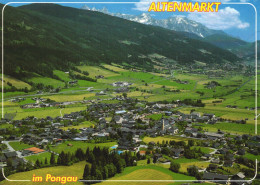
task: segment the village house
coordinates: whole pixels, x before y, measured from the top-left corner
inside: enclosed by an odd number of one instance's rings
[[[224,175],[216,173],[204,172],[203,177],[204,180],[221,180],[217,183],[225,184],[226,182],[229,178],[229,177],[228,175]]]
[[[131,85],[132,85],[132,83],[126,82],[122,82],[118,81],[120,82],[115,82],[111,85],[114,87],[127,87]]]

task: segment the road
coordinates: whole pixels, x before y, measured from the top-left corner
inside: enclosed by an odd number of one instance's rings
[[[16,140],[12,141],[2,141],[3,144],[5,144],[10,152],[16,151],[18,157],[23,158],[22,153],[19,151],[14,150],[13,147],[8,143],[11,142],[21,142],[19,140]]]
[[[2,143],[6,145],[8,149],[8,150],[12,152],[13,151],[15,151],[9,143],[11,141],[2,141]],[[15,140],[14,143],[15,141],[19,142],[19,140]]]
[[[23,95],[7,98],[5,98],[4,101],[5,101],[16,98],[30,97],[41,96],[55,95],[60,94],[69,94],[79,92],[85,92],[83,91],[90,92],[87,90],[71,90],[69,91],[64,91],[56,93],[49,93],[35,94]],[[91,89],[94,90],[101,90],[99,89]],[[86,87],[84,88],[89,88],[87,87]]]

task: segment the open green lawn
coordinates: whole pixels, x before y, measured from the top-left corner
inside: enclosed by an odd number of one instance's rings
[[[189,139],[187,138],[180,137],[176,136],[159,136],[154,138],[152,137],[144,137],[143,140],[145,143],[148,143],[152,141],[156,143],[158,143],[156,142],[162,143],[163,139],[166,143],[166,141],[170,141],[172,140],[177,142],[182,141],[186,142],[187,143]]]
[[[102,68],[97,66],[78,66],[76,67],[82,71],[87,71],[89,73],[89,77],[94,78],[96,77],[94,76],[100,75],[104,75],[102,76],[107,77],[119,75],[119,74],[113,72]]]
[[[110,179],[113,180],[131,180],[129,179],[138,180],[183,180],[181,179],[191,180],[195,178],[191,177],[185,175],[174,173],[169,170],[159,166],[153,165],[148,165],[146,166],[142,166],[130,167],[126,168],[122,174],[119,174],[112,178]],[[181,183],[167,182],[149,182],[149,184],[179,184]],[[147,182],[124,182],[124,184],[147,184]],[[101,183],[102,184],[115,184],[115,182],[107,182],[109,181]]]
[[[0,128],[11,128],[15,127],[11,124],[3,123],[5,124],[0,124]]]
[[[78,85],[76,86],[61,90],[62,94],[42,96],[44,98],[49,98],[57,102],[72,101],[91,100],[99,98],[101,99],[110,98],[121,94],[114,94],[102,96],[95,96],[96,92],[106,88],[114,89],[110,84],[116,81],[123,81],[134,82],[131,87],[135,87],[139,88],[139,91],[132,90],[128,93],[128,97],[132,97],[151,102],[165,100],[170,101],[179,99],[180,100],[189,98],[194,99],[202,99],[206,104],[206,106],[197,108],[191,107],[183,107],[177,110],[189,114],[191,109],[195,109],[196,112],[205,113],[214,113],[215,115],[226,119],[237,120],[248,118],[249,119],[245,125],[229,123],[221,123],[213,125],[203,125],[204,129],[211,131],[215,131],[218,129],[232,133],[245,134],[254,134],[254,111],[248,110],[243,107],[247,106],[252,107],[254,104],[254,95],[251,94],[254,92],[254,78],[244,77],[240,75],[230,75],[223,78],[224,79],[214,78],[208,79],[208,75],[201,75],[185,73],[181,73],[180,71],[174,71],[174,78],[169,79],[170,75],[141,72],[135,72],[123,69],[117,65],[110,65],[104,64],[104,67],[119,72],[116,73],[98,66],[77,66],[80,70],[89,72],[91,78],[98,74],[106,76],[104,79],[100,79],[96,82],[92,82],[83,80],[78,80]],[[8,106],[6,101],[4,112],[8,118],[13,118],[16,120],[24,118],[28,116],[34,116],[39,118],[43,118],[47,116],[55,117],[60,115],[60,109],[53,108],[49,109],[33,109],[24,110],[19,107],[19,105],[35,102],[28,97],[26,100],[19,103],[14,103]],[[55,87],[64,86],[64,82],[57,80],[37,75],[36,76],[28,80],[37,83],[42,83],[46,85],[52,85]],[[67,107],[62,110],[62,114],[83,110],[85,108],[79,104],[74,107]],[[216,92],[214,94],[213,89],[207,89],[204,84],[210,81],[216,81],[222,85],[215,88]],[[62,71],[56,70],[53,73],[65,81],[69,81],[69,75]],[[5,98],[8,97],[17,95],[26,94],[21,92],[5,93]],[[242,87],[239,90],[229,95],[224,95],[229,91],[240,86]],[[176,79],[185,80],[189,81],[189,84],[181,84],[174,81]],[[166,92],[162,86],[169,90],[178,89],[182,92]],[[160,119],[161,115],[152,115],[148,117],[156,120]],[[86,91],[87,87],[92,87],[97,90],[91,93]],[[236,109],[225,108],[228,105],[236,105],[240,108]],[[222,102],[214,105],[213,101],[222,99]],[[224,96],[213,98],[213,95],[221,95],[221,92]],[[204,92],[203,96],[195,92],[197,91]],[[148,92],[141,92],[141,89],[150,91]],[[33,93],[32,91],[27,94]]]
[[[214,132],[215,132],[219,129],[226,132],[230,133],[245,134],[255,134],[255,125],[251,124],[239,124],[235,123],[221,122],[222,123],[217,123],[213,125],[209,124],[201,124],[203,129],[207,131]],[[259,132],[259,127],[258,130]]]
[[[26,110],[22,110],[21,112],[17,112],[15,118],[13,119],[18,120],[25,118],[29,116],[34,116],[38,118],[46,118],[48,116],[54,117],[61,116],[61,112],[62,114],[62,115],[83,110],[87,109],[86,108],[85,106],[81,106],[77,107],[73,107],[63,108],[63,109],[52,107],[48,108],[42,108]]]
[[[195,147],[198,151],[199,147],[200,149],[203,153],[208,154],[214,151],[213,149],[206,147],[205,147],[194,146],[190,148],[194,149]]]
[[[90,127],[96,125],[92,122],[88,121],[85,121],[83,122],[78,125],[74,126],[63,127],[60,129],[66,130],[74,128],[74,129],[78,129],[88,127]]]
[[[74,152],[79,148],[80,148],[85,151],[88,147],[91,149],[98,146],[101,147],[107,147],[109,148],[117,144],[115,143],[117,142],[100,143],[89,143],[81,141],[65,141],[65,142],[56,146],[51,146],[50,149],[51,150],[55,152],[60,153],[63,151],[65,152],[69,152],[73,153]],[[72,144],[72,146],[68,146],[68,144]]]
[[[76,101],[83,101],[85,97],[86,98],[95,96],[95,93],[87,93],[87,92],[83,94],[75,94],[69,95],[71,94],[65,95],[56,95],[46,96],[43,98],[48,98],[57,102],[61,102]]]
[[[188,159],[184,157],[182,157],[177,159],[173,159],[171,160],[177,163],[188,163],[197,162],[200,160],[194,159]]]
[[[104,67],[111,70],[118,72],[121,72],[128,71],[124,69],[114,65],[103,64]]]
[[[114,177],[109,179],[110,180],[174,180],[194,180],[195,178],[181,174],[175,173],[165,168],[159,166],[153,165],[149,165],[145,166],[126,167],[123,172],[124,173],[118,174]],[[181,184],[183,183],[177,182],[128,182],[124,182],[123,184],[136,185],[142,185],[147,184],[160,185]],[[114,185],[121,184],[120,182],[112,182],[106,181],[98,184],[107,185]]]
[[[36,83],[41,83],[47,86],[48,85],[50,85],[54,87],[55,88],[59,87],[63,87],[65,86],[64,82],[54,79],[48,77],[44,77],[38,76],[40,77],[34,77],[27,80],[31,82],[38,84]]]
[[[9,143],[13,149],[17,151],[32,147],[34,146],[32,145],[31,145],[20,142],[16,141],[18,142],[9,142]]]
[[[199,162],[195,162],[185,163],[181,163],[180,173],[181,172],[187,172],[187,168],[194,165],[195,166],[196,166],[200,169],[204,169],[208,167],[210,163],[208,162],[201,161]]]
[[[25,157],[25,159],[34,163],[35,163],[37,159],[44,164],[45,164],[45,158],[47,158],[48,165],[50,163],[51,153],[49,152],[44,152],[42,153],[41,153]],[[56,154],[55,157],[57,161],[58,156]]]
[[[161,114],[153,114],[146,117],[149,118],[153,120],[157,120],[156,121],[161,119],[163,115]]]
[[[152,165],[148,166],[141,166],[129,167],[125,168],[123,172],[107,180],[195,180],[195,178],[181,174],[170,172],[172,171],[159,166]],[[24,172],[17,173],[12,175],[8,176],[8,179],[13,180],[31,180],[34,174],[38,176],[42,176],[45,182],[46,174],[50,174],[54,176],[75,176],[79,178],[77,179],[82,179],[83,172],[86,162],[82,161],[83,162],[76,163],[70,166],[58,166],[45,168]],[[149,184],[159,185],[163,184],[174,185],[178,184],[182,184],[184,182],[149,182]],[[16,185],[32,185],[36,183],[31,181],[29,182],[15,182]],[[97,184],[105,184],[118,185],[123,183],[121,182],[113,182],[106,181]],[[143,184],[147,184],[147,182],[124,182],[124,184],[135,185]],[[12,185],[15,183],[7,180],[0,182],[1,185]],[[83,185],[83,182],[74,182],[69,184]],[[60,184],[60,182],[56,183],[48,182],[48,184]]]
[[[201,114],[206,113],[213,113],[217,116],[227,119],[235,120],[239,120],[247,118],[252,120],[253,118],[254,120],[254,111],[243,109],[234,109],[217,106],[204,106],[206,107],[192,108],[182,108],[178,110],[185,113],[190,113],[190,112],[191,109],[195,109],[196,112],[200,112]]]
[[[24,172],[16,173],[12,175],[8,176],[8,179],[13,180],[32,180],[32,178],[34,174],[37,176],[42,176],[45,182],[45,180],[46,174],[50,174],[53,176],[75,176],[79,178],[77,179],[81,179],[83,175],[84,168],[86,163],[85,161],[81,161],[83,162],[76,163],[70,166],[59,166],[44,168],[30,171]],[[1,182],[0,181],[0,185],[35,185],[36,182],[31,182],[33,181],[27,182],[23,182],[15,181],[17,182],[7,181],[6,180]],[[53,184],[57,185],[62,183],[59,182],[55,182],[57,183],[51,182],[39,183],[41,184]],[[65,183],[68,184],[83,185],[83,183],[81,182],[75,182],[71,183]]]
[[[70,79],[69,74],[66,73],[62,71],[56,70],[55,71],[54,69],[53,74],[57,76],[62,80],[66,81],[66,82],[70,81]]]
[[[254,161],[257,159],[259,162],[260,160],[260,155],[255,155],[248,153],[246,153],[243,157],[247,158]]]
[[[7,88],[8,89],[12,87],[8,85],[7,82],[13,84],[11,85],[17,88],[17,89],[21,89],[27,87],[29,89],[31,89],[31,85],[29,85],[29,84],[25,82],[12,77],[7,75],[4,75],[4,80],[3,78],[4,82],[4,88]]]
[[[30,98],[26,98],[26,99],[18,103],[20,105],[28,104],[37,102],[35,101]]]

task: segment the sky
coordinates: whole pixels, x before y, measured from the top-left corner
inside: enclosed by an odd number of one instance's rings
[[[209,13],[201,13],[193,12],[195,13],[185,12],[150,12],[154,18],[159,19],[164,19],[168,18],[172,16],[184,16],[190,19],[200,23],[211,29],[222,30],[230,35],[241,39],[247,41],[251,42],[255,41],[255,12],[254,7],[248,4],[224,4],[227,3],[249,3],[253,4],[258,12],[260,12],[260,0],[177,0],[183,2],[193,2],[191,3],[200,2],[219,2],[223,3],[219,7],[219,12]],[[89,0],[85,1],[79,0],[35,0],[34,2],[75,2],[61,5],[81,8],[84,4],[91,8],[101,9],[105,7],[112,13],[122,13],[126,14],[139,15],[143,13],[148,13],[148,9],[152,1],[153,2],[165,2],[170,0],[115,0]],[[1,3],[5,4],[9,2],[13,2],[10,6],[19,6],[24,4],[19,4],[14,2],[32,2],[33,0],[24,1],[26,0],[1,0]],[[258,21],[258,38],[256,39],[260,40],[260,21]],[[258,13],[256,17],[260,19]],[[130,3],[121,3],[123,2],[132,2]],[[119,2],[115,3],[111,4],[111,2]],[[108,2],[106,3],[99,3],[101,2]],[[83,2],[81,3],[75,3],[76,2]],[[88,3],[93,2],[95,3]]]

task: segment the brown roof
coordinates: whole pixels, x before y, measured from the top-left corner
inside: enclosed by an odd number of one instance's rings
[[[31,148],[28,148],[23,150],[28,150],[33,152],[35,154],[40,153],[45,151],[45,150],[34,147]]]

